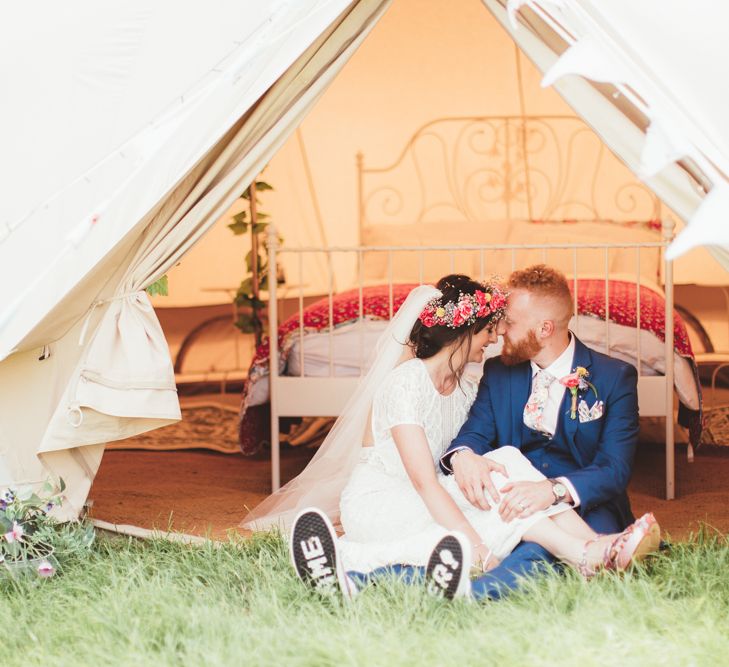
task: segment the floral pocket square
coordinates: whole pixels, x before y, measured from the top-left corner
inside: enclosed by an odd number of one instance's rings
[[[584,399],[578,403],[578,414],[580,423],[584,423],[600,419],[603,415],[604,409],[604,405],[603,401],[596,401],[590,408]]]

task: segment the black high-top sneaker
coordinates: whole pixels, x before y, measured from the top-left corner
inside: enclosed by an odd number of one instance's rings
[[[340,593],[347,598],[351,597],[351,587],[338,562],[337,539],[333,526],[325,514],[316,508],[308,508],[300,512],[294,520],[290,538],[290,552],[293,566],[299,578],[308,586],[317,592],[326,594]]]
[[[461,533],[451,533],[444,536],[435,546],[428,560],[425,576],[425,583],[426,589],[430,594],[447,599],[452,599],[457,596],[468,595],[470,584],[469,575],[471,556],[470,542]]]

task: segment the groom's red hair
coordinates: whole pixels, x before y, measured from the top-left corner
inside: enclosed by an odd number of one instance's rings
[[[509,290],[521,289],[529,292],[539,297],[548,299],[553,302],[556,307],[556,316],[566,327],[571,317],[573,309],[572,297],[566,277],[558,270],[544,264],[539,264],[512,272],[509,278],[508,285]]]

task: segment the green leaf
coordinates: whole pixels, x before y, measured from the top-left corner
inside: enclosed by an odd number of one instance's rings
[[[247,220],[247,211],[242,211],[232,217],[234,222],[228,225],[228,228],[232,230],[234,234],[239,235],[246,233],[248,231],[250,223]]]
[[[265,303],[250,294],[240,294],[236,296],[235,301],[236,305],[241,306],[249,307],[255,309],[260,309],[264,307]]]
[[[265,232],[268,227],[270,223],[266,222],[259,222],[253,226],[253,233],[259,234]]]
[[[146,289],[147,293],[151,296],[159,295],[162,296],[168,296],[168,278],[166,274],[159,279],[150,285]]]
[[[248,277],[241,281],[237,291],[237,295],[240,294],[252,294],[253,282],[252,277]]]
[[[256,190],[260,192],[261,191],[273,190],[274,188],[269,184],[265,182],[261,181],[257,181],[256,184]]]
[[[270,219],[270,215],[264,212],[257,212],[257,218],[258,222],[263,222]]]
[[[246,313],[239,315],[238,320],[234,323],[236,327],[240,329],[244,333],[255,333],[255,321],[253,315]]]
[[[241,235],[247,232],[248,228],[248,223],[231,223],[226,226],[236,235]]]

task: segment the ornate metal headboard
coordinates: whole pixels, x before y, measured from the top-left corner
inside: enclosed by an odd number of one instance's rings
[[[431,222],[485,222],[504,219],[537,222],[601,222],[654,227],[660,231],[661,201],[636,179],[619,160],[606,150],[599,138],[579,118],[570,116],[476,116],[438,118],[422,126],[410,137],[399,156],[392,164],[382,168],[365,167],[363,153],[357,154],[360,235],[370,225]]]

